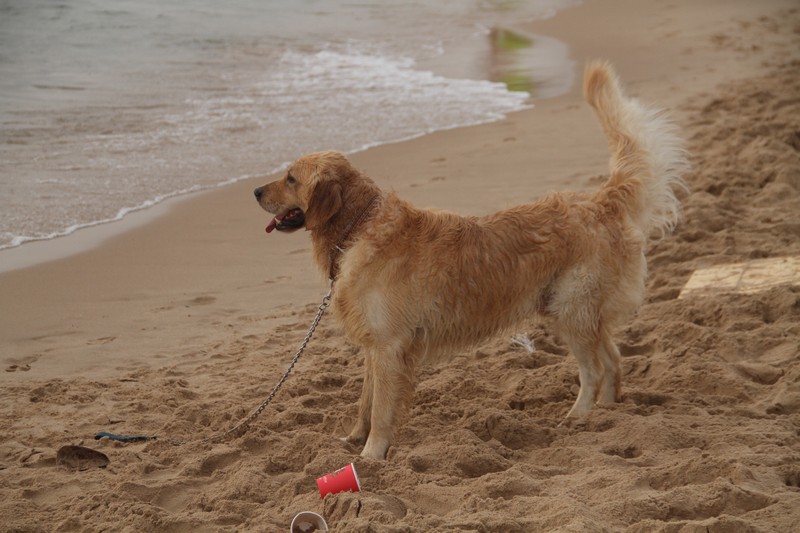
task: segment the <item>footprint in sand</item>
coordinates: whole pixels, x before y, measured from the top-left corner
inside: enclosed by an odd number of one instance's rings
[[[446,180],[446,177],[442,176],[435,176],[429,179],[429,183],[444,181]],[[415,188],[423,186],[423,184],[417,183],[413,183],[409,186],[412,188]]]
[[[113,341],[118,337],[114,336],[106,336],[108,337],[103,337],[87,341],[86,345],[102,345],[107,344]]]
[[[603,454],[617,456],[626,459],[632,459],[641,456],[642,452],[637,446],[633,445],[624,446],[620,445],[613,446],[606,447],[601,450]]]
[[[208,305],[213,304],[218,299],[215,297],[206,295],[204,296],[199,296],[191,300],[187,306]]]
[[[31,365],[37,361],[41,355],[37,354],[35,355],[18,359],[16,363],[10,365],[4,370],[7,372],[26,372],[31,369]]]
[[[291,276],[277,276],[279,277],[264,280],[264,283],[269,284],[283,282],[291,280]]]

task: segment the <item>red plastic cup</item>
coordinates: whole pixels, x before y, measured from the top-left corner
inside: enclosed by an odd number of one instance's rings
[[[317,483],[322,499],[328,494],[334,494],[349,491],[356,492],[360,491],[360,482],[353,463],[342,468],[318,478]]]

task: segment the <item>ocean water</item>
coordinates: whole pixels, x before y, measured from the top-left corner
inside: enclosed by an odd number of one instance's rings
[[[545,37],[521,34],[516,23],[547,17],[577,0],[419,0],[415,1],[263,0],[0,0],[0,249],[67,234],[83,227],[114,220],[173,196],[276,172],[302,153],[330,148],[348,152],[449,128],[492,121],[570,87],[572,67],[564,44]]]

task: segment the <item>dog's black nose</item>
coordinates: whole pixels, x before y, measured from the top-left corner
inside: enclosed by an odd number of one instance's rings
[[[254,190],[255,199],[260,200],[262,195],[263,195],[263,188],[261,187],[259,187]]]

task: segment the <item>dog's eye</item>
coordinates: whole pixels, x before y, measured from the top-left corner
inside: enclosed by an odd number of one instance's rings
[[[289,184],[293,185],[297,183],[297,180],[290,174],[288,174],[286,180]]]

